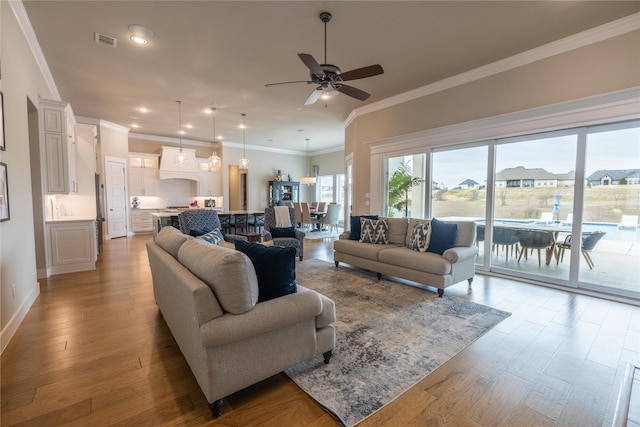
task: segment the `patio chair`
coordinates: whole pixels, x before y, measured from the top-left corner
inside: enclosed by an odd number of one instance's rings
[[[588,232],[582,233],[581,252],[590,269],[593,269],[594,263],[589,253],[606,233],[602,231],[596,231],[592,232]],[[557,264],[563,260],[565,249],[571,249],[571,234],[568,234],[562,243],[557,243],[556,245],[558,249],[557,260]]]
[[[523,255],[527,258],[528,249],[537,249],[539,268],[541,265],[541,249],[553,249],[554,238],[552,233],[548,231],[538,230],[526,230],[522,229],[518,230],[520,250],[520,254],[518,258],[519,263]]]
[[[571,226],[573,221],[573,214],[572,212],[567,214],[567,217],[564,222],[563,220],[560,224],[562,226]]]
[[[621,221],[617,228],[619,229],[630,228],[637,230],[638,228],[638,215],[622,215]]]
[[[551,212],[543,212],[541,215],[540,219],[536,220],[535,223],[538,224],[543,224],[548,225],[552,223],[553,223],[553,213]]]
[[[294,247],[296,250],[296,254],[299,258],[301,262],[303,258],[304,242],[305,233],[295,228],[295,213],[293,208],[289,208],[291,224],[294,228],[294,237],[273,237],[271,233],[271,228],[276,228],[276,217],[274,207],[269,207],[265,209],[264,220],[263,240],[266,242],[271,240],[275,246]]]
[[[506,253],[506,260],[508,260],[509,254],[510,251],[517,258],[520,250],[518,246],[519,242],[519,230],[511,228],[504,228],[494,227],[493,232],[493,244],[492,249],[498,253],[501,245]]]

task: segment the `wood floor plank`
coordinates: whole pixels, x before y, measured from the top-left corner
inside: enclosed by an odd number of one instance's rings
[[[213,422],[206,400],[154,302],[145,244],[150,234],[106,241],[95,271],[57,275],[40,282],[41,293],[0,358],[0,417],[2,425],[61,425],[83,427],[90,425],[217,426],[337,426],[338,422],[282,373],[227,397],[223,405],[223,415]],[[361,427],[454,425],[458,427],[517,426],[587,426],[592,419],[605,426],[612,418],[621,368],[627,360],[640,361],[640,308],[632,306],[517,282],[504,278],[477,275],[472,289],[464,282],[447,289],[446,297],[460,298],[512,312],[511,316],[388,405],[364,421]],[[332,240],[305,240],[305,259],[332,260]]]

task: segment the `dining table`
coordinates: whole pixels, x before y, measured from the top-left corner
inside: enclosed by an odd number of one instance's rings
[[[546,265],[549,265],[553,256],[557,257],[556,246],[560,233],[571,233],[572,229],[571,225],[563,225],[560,221],[548,223],[525,222],[509,221],[503,221],[497,220],[493,222],[494,228],[499,228],[516,230],[527,230],[548,232],[551,237],[551,244],[546,248],[545,259]]]

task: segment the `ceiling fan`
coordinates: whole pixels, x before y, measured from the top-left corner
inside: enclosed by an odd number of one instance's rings
[[[312,92],[306,100],[304,105],[310,105],[315,103],[326,90],[329,93],[335,91],[339,92],[357,99],[363,101],[369,98],[370,94],[357,88],[344,84],[345,81],[355,80],[373,76],[383,74],[383,68],[378,64],[352,70],[342,73],[338,66],[326,63],[326,24],[331,20],[332,16],[329,12],[323,12],[319,15],[321,20],[325,25],[325,37],[324,50],[325,56],[323,64],[319,64],[312,55],[304,53],[299,53],[298,56],[310,71],[310,80],[292,81],[266,84],[267,87],[277,85],[295,83],[301,83],[314,84],[318,85]]]

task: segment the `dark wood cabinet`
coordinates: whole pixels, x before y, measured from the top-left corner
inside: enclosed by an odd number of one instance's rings
[[[284,205],[286,201],[299,202],[299,182],[283,181],[269,181],[268,188],[268,192],[269,198],[268,203],[270,207],[278,205]]]

